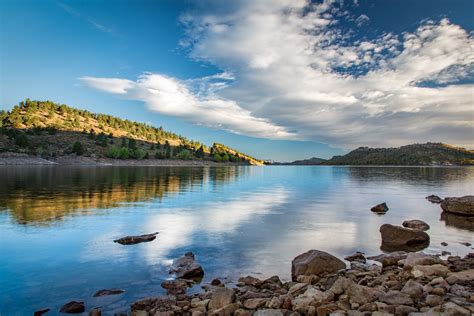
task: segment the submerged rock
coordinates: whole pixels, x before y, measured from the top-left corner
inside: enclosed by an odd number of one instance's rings
[[[72,302],[67,303],[61,307],[60,311],[61,313],[65,313],[76,314],[83,313],[85,310],[84,302],[70,301]]]
[[[112,295],[116,295],[124,293],[124,290],[118,289],[103,289],[98,291],[92,296],[94,297],[98,297]]]
[[[160,233],[156,232],[155,233],[147,234],[136,236],[128,236],[118,239],[114,240],[115,243],[120,243],[118,244],[126,245],[137,244],[137,243],[153,241],[156,237],[157,233],[158,235]]]
[[[176,260],[171,267],[170,273],[175,273],[177,278],[194,280],[201,279],[204,275],[204,271],[201,265],[195,262],[195,257],[192,252],[188,252],[182,257]]]
[[[52,309],[48,308],[44,308],[37,310],[34,312],[34,316],[40,316],[50,311]]]
[[[176,279],[174,280],[166,280],[161,283],[161,287],[167,290],[167,294],[174,295],[181,294],[185,294],[188,287],[193,283],[183,279]]]
[[[371,208],[371,211],[377,213],[382,214],[386,213],[389,209],[386,203],[384,202],[382,203],[377,205]]]
[[[366,263],[366,259],[363,253],[361,252],[357,252],[353,254],[344,258],[346,260],[350,262],[357,262]]]
[[[385,251],[395,251],[399,250],[412,251],[417,251],[426,248],[429,244],[430,239],[428,234],[422,231],[414,230],[393,225],[389,224],[385,224],[380,227],[380,231],[382,239],[381,249]]]
[[[410,228],[415,230],[426,231],[430,229],[430,226],[425,222],[420,220],[416,220],[416,219],[414,220],[408,220],[403,222],[402,225],[403,227]]]
[[[293,281],[296,281],[298,276],[303,275],[322,275],[328,273],[334,273],[342,269],[345,269],[346,267],[345,263],[331,254],[322,251],[316,250],[311,250],[299,255],[293,259],[291,273]]]
[[[427,196],[426,199],[430,202],[437,204],[441,203],[443,200],[443,199],[436,195],[429,195],[431,196]]]
[[[441,204],[441,208],[446,212],[452,213],[465,216],[474,216],[474,196],[465,196],[461,197],[449,197],[445,198]]]

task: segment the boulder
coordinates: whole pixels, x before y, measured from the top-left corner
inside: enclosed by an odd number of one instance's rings
[[[253,299],[246,299],[248,300],[244,301],[243,306],[247,309],[257,309],[266,305],[269,300],[268,298],[257,298]]]
[[[257,316],[283,316],[285,315],[281,310],[277,309],[262,309],[257,311],[252,315]]]
[[[260,288],[264,282],[259,279],[251,276],[245,276],[247,277],[242,277],[238,279],[238,286],[242,286],[246,285],[255,287],[256,288]]]
[[[448,316],[468,315],[471,315],[471,312],[467,309],[456,304],[452,302],[448,302],[443,305],[443,315]]]
[[[192,281],[191,283],[188,281],[184,279],[177,279],[173,280],[166,280],[161,283],[161,287],[167,290],[167,294],[172,295],[185,294],[188,287],[192,285]]]
[[[377,213],[381,214],[385,214],[389,209],[386,203],[384,202],[385,203],[378,204],[371,208],[371,211]]]
[[[438,196],[434,195],[430,195],[425,198],[430,202],[437,204],[441,203],[444,200]]]
[[[408,294],[411,298],[416,299],[421,298],[423,295],[423,286],[419,283],[411,279],[406,282],[401,291],[403,293]]]
[[[346,265],[344,262],[328,253],[322,251],[316,250],[311,250],[294,258],[292,262],[292,268],[291,273],[293,281],[295,281],[299,275],[322,275],[328,273],[334,273],[342,269],[346,269]]]
[[[103,296],[116,295],[124,293],[124,290],[118,289],[103,289],[98,291],[92,296],[95,297],[99,297]]]
[[[380,301],[381,301],[390,305],[414,305],[413,299],[407,294],[399,291],[390,290],[382,295],[381,294]]]
[[[232,304],[228,304],[218,309],[214,310],[212,310],[209,314],[209,315],[214,316],[222,316],[233,315],[235,311],[239,309],[240,307],[241,306],[237,303],[230,303]],[[172,314],[175,315],[176,313]]]
[[[431,255],[423,253],[409,253],[404,261],[404,269],[409,270],[415,266],[418,265],[427,265],[440,264],[444,264],[444,261],[442,260],[438,257],[434,255]]]
[[[470,269],[468,270],[460,271],[458,272],[450,273],[446,280],[449,284],[464,284],[468,285],[470,284],[474,284],[474,269]]]
[[[128,236],[118,239],[114,240],[115,243],[118,243],[124,245],[130,245],[139,243],[152,241],[156,239],[156,235],[160,233],[156,232],[155,233],[147,234],[136,236]]]
[[[430,239],[428,234],[422,231],[414,230],[402,227],[389,224],[385,224],[380,227],[380,231],[382,239],[381,249],[385,251],[395,251],[400,250],[413,251],[417,251],[426,248],[429,244]]]
[[[458,215],[456,214],[443,211],[440,216],[440,220],[445,222],[445,225],[474,232],[474,216],[468,216]]]
[[[356,303],[360,305],[363,305],[376,300],[384,293],[378,289],[360,285],[352,283],[347,287],[346,293],[349,297],[350,303]]]
[[[76,314],[83,313],[85,310],[84,302],[72,301],[68,303],[67,303],[61,307],[60,311],[61,313],[65,313]]]
[[[399,261],[404,259],[406,258],[408,254],[406,252],[402,251],[397,251],[390,253],[386,254],[382,254],[377,256],[368,257],[367,259],[377,261],[381,263],[383,267],[394,266],[392,265],[397,265]]]
[[[443,299],[441,296],[437,295],[429,294],[428,296],[427,294],[425,301],[428,306],[432,307],[440,305],[443,303]]]
[[[452,213],[465,216],[474,216],[474,196],[465,196],[461,197],[449,197],[445,198],[441,204],[441,208],[446,212]]]
[[[171,265],[170,273],[175,273],[176,277],[177,278],[193,280],[197,280],[201,279],[204,275],[204,271],[201,265],[195,262],[195,257],[192,252],[188,252],[182,257],[174,261],[172,267]]]
[[[350,262],[357,262],[366,263],[366,259],[363,253],[361,252],[357,252],[353,254],[344,258],[346,260]]]
[[[435,264],[433,265],[418,265],[414,266],[411,272],[411,273],[415,278],[424,277],[439,277],[437,276],[445,277],[446,275],[449,271],[448,267],[445,266],[440,264]]]
[[[232,289],[224,287],[220,287],[222,288],[217,288],[212,294],[211,299],[208,306],[210,310],[217,310],[234,302],[236,298],[235,293]]]
[[[415,230],[426,231],[430,229],[430,226],[425,222],[420,220],[416,220],[416,219],[414,220],[408,220],[403,222],[402,225],[403,227],[410,228]]]

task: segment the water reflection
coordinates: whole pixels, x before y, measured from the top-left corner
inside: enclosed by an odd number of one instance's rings
[[[143,167],[126,168],[116,167],[84,167],[80,168],[56,167],[44,167],[38,168],[28,167],[26,168],[0,168],[0,210],[5,209],[9,210],[14,218],[21,224],[42,223],[60,219],[68,214],[81,215],[90,214],[95,209],[107,209],[116,207],[122,203],[142,202],[151,199],[158,199],[178,193],[203,187],[204,182],[210,182],[214,185],[221,185],[235,180],[237,176],[245,175],[245,169],[237,171],[238,168],[177,168],[167,167],[163,168]]]
[[[467,217],[445,212],[443,212],[442,211],[440,220],[446,222],[444,223],[448,226],[452,226],[461,229],[467,230],[473,232],[474,232],[474,217]]]

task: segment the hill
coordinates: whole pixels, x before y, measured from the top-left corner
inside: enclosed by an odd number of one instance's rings
[[[320,158],[314,157],[312,158],[301,160],[297,160],[287,164],[288,165],[320,165],[328,160]]]
[[[23,153],[48,158],[60,157],[73,154],[95,158],[107,157],[114,159],[147,159],[151,158],[164,159],[193,160],[193,159],[261,165],[261,161],[224,145],[216,143],[209,147],[201,143],[165,130],[161,127],[156,127],[104,114],[97,114],[49,101],[32,101],[28,99],[24,102],[21,102],[8,112],[0,111],[0,152],[10,152]]]
[[[427,143],[425,144],[413,144],[395,148],[377,148],[361,147],[354,150],[343,156],[336,156],[322,163],[324,165],[474,165],[474,151],[441,143]]]

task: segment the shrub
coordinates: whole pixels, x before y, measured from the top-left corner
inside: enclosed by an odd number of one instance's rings
[[[111,147],[113,148],[108,149],[106,153],[105,154],[106,157],[116,159],[120,158],[120,149],[116,147]]]
[[[177,159],[184,160],[191,160],[193,157],[192,153],[188,150],[185,149],[185,150],[180,151],[176,156]]]
[[[141,149],[136,149],[132,151],[131,152],[131,156],[134,158],[139,159],[143,159],[145,156],[147,152],[145,150]]]
[[[16,145],[22,147],[26,147],[28,144],[28,138],[26,134],[22,133],[15,135],[14,140]]]
[[[120,147],[119,154],[119,158],[122,159],[129,159],[130,155],[130,152],[128,148],[124,147],[122,147],[121,149]]]
[[[79,156],[84,154],[84,149],[82,144],[78,141],[76,141],[73,145],[72,149],[72,153],[74,153],[78,155],[79,155]]]

